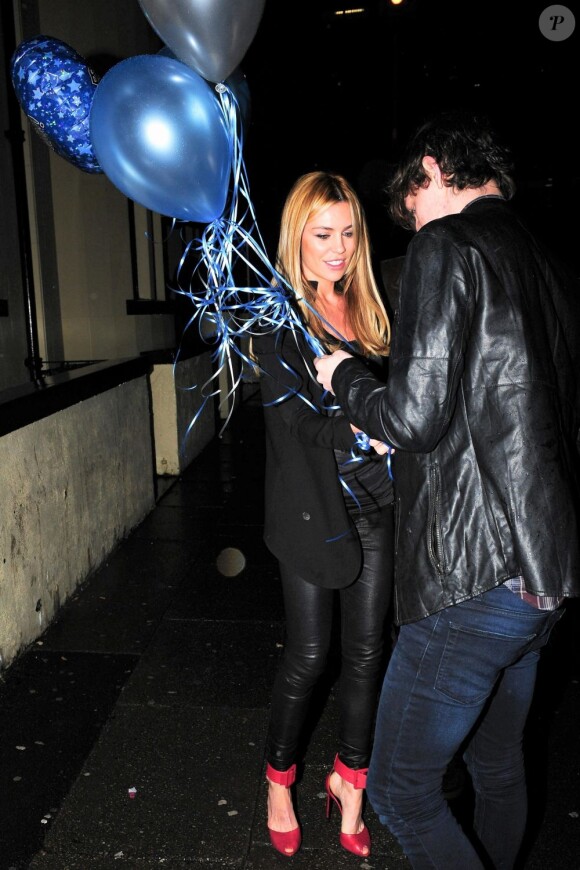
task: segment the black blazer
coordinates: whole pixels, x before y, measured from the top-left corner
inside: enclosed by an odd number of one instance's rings
[[[361,568],[362,556],[359,538],[346,508],[333,449],[351,450],[356,440],[346,417],[330,414],[323,406],[335,404],[334,396],[326,395],[323,403],[323,388],[317,381],[313,363],[314,355],[301,332],[282,327],[273,333],[253,338],[253,345],[260,369],[260,381],[266,432],[265,505],[264,539],[268,548],[276,557],[305,579],[317,585],[329,588],[343,588],[355,580]]]

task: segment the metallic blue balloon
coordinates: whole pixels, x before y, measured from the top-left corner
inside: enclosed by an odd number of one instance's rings
[[[84,171],[92,173],[102,172],[93,150],[89,128],[90,109],[99,79],[78,53],[64,42],[45,36],[38,36],[20,44],[12,56],[10,64],[10,75],[19,104],[40,136],[57,154]]]
[[[216,93],[202,77],[178,60],[158,55],[140,55],[122,61],[111,68],[99,83],[91,108],[90,119],[91,140],[100,165],[110,181],[130,199],[157,213],[189,222],[209,223],[223,214],[229,188],[232,154],[224,116]]]

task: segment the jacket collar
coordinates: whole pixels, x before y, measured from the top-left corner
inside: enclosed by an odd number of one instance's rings
[[[484,200],[494,200],[505,201],[505,197],[500,194],[485,194],[472,200],[463,207],[462,212],[466,211],[468,209],[476,203],[478,203]]]

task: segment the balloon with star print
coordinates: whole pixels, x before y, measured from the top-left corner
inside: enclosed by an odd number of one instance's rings
[[[101,168],[93,150],[89,128],[89,117],[91,105],[98,83],[98,78],[85,61],[72,47],[60,40],[41,35],[21,43],[13,53],[10,63],[11,80],[20,106],[41,138],[60,156],[83,171],[90,173],[102,173]]]

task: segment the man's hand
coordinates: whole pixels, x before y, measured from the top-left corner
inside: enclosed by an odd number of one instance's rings
[[[321,357],[314,358],[314,364],[317,371],[317,379],[322,385],[325,390],[332,392],[331,384],[333,375],[336,368],[340,362],[352,356],[343,350],[338,350],[329,355]]]

